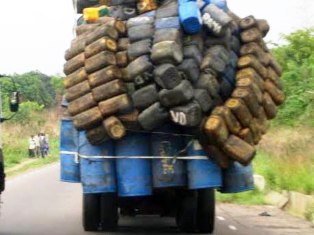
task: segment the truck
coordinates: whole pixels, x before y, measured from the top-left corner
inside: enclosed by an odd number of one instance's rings
[[[117,228],[120,216],[155,215],[174,217],[180,232],[213,233],[215,221],[215,190],[225,193],[238,193],[254,189],[252,162],[256,146],[267,129],[267,121],[275,117],[277,108],[284,100],[280,84],[281,69],[268,51],[262,38],[267,34],[269,27],[266,21],[256,19],[252,16],[241,19],[231,12],[223,0],[199,1],[172,0],[156,2],[152,0],[135,0],[87,1],[74,1],[75,12],[83,15],[78,20],[76,35],[65,55],[64,71],[66,75],[64,83],[66,89],[61,123],[60,144],[61,181],[82,184],[83,190],[82,218],[84,231],[111,231]]]

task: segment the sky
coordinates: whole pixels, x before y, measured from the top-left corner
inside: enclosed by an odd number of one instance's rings
[[[0,74],[7,74],[22,73],[34,70],[40,71],[48,75],[58,74],[63,75],[64,53],[69,46],[73,36],[73,28],[76,17],[73,9],[72,0],[0,0],[0,7],[1,11],[0,18]],[[308,27],[314,27],[314,0],[300,0],[296,1],[280,0],[229,0],[228,3],[230,9],[241,17],[253,15],[257,18],[268,20],[271,30],[266,39],[278,43],[283,43],[280,36],[282,34],[287,34],[301,28]]]

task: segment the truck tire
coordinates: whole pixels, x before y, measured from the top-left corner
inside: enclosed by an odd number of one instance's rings
[[[199,233],[212,233],[214,229],[215,217],[215,193],[214,189],[210,189],[208,188],[206,189],[200,189],[199,188],[198,193],[197,220],[197,229]]]
[[[117,201],[117,197],[115,193],[102,193],[100,197],[100,218],[101,230],[104,231],[110,231],[114,230],[117,226],[118,222],[118,212]]]
[[[195,230],[197,222],[197,201],[198,203],[197,196],[197,191],[191,190],[187,190],[181,194],[176,218],[177,225],[180,231],[184,233],[190,233],[195,232]]]
[[[84,194],[83,197],[83,217],[82,215],[83,221],[83,226],[85,231],[98,231],[100,222],[100,194]]]

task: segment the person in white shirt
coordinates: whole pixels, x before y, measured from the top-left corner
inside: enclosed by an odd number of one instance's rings
[[[35,155],[36,144],[35,139],[33,135],[31,135],[31,137],[29,139],[29,150],[28,148],[29,152],[29,157],[34,157]]]

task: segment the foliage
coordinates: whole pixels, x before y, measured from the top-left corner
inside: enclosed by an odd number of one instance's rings
[[[314,126],[314,53],[313,55],[314,47],[314,29],[307,29],[303,30],[299,30],[289,35],[284,36],[288,44],[276,48],[272,51],[284,70],[282,77],[284,84],[284,90],[286,97],[286,102],[281,108],[277,117],[274,123],[277,124],[281,124],[293,126],[300,125],[307,125]]]
[[[236,203],[244,205],[261,205],[265,204],[264,199],[264,194],[257,189],[253,189],[255,190],[239,193],[227,194],[217,193],[217,200],[221,202],[228,203]]]

